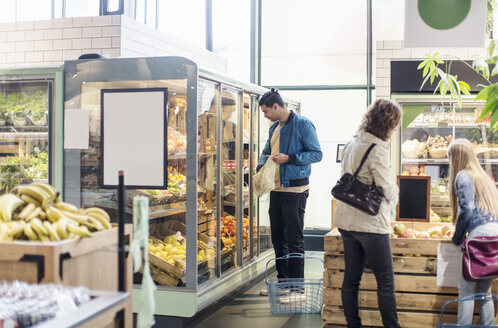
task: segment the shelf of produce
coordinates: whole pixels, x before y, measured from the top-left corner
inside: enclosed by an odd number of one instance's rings
[[[129,299],[129,293],[97,291],[91,291],[92,300],[80,306],[76,309],[60,317],[45,321],[36,326],[38,328],[52,328],[75,327],[83,328],[96,327],[111,327],[120,326],[119,321],[119,312],[123,310]]]
[[[186,159],[186,152],[168,152],[168,159]]]
[[[174,203],[150,207],[149,212],[149,218],[151,219],[155,219],[173,215],[181,213],[184,213],[186,210],[186,206],[185,202],[180,202],[178,203]]]
[[[411,123],[406,127],[409,128],[450,128],[454,127],[461,128],[474,128],[483,126],[484,127],[489,127],[489,123],[457,123],[437,122],[433,122],[429,123]]]
[[[441,308],[446,301],[458,298],[458,289],[454,287],[445,287],[437,286],[437,264],[438,244],[443,243],[451,243],[451,240],[416,238],[391,238],[393,258],[394,280],[399,322],[402,327],[435,327],[439,322]],[[344,250],[341,236],[336,228],[324,236],[324,247],[325,251],[324,262],[324,307],[322,316],[325,327],[333,327],[346,324],[341,299],[341,291],[344,274]],[[376,280],[372,271],[367,269],[364,273],[360,285],[359,300],[360,316],[364,325],[371,326],[382,326],[382,320],[378,309]],[[456,322],[457,312],[457,303],[449,305],[445,311],[444,322]],[[445,225],[440,223],[414,223],[414,229],[421,231],[433,227]],[[492,284],[492,292],[496,294],[498,290],[498,285],[496,281]],[[408,227],[412,224],[404,222]]]
[[[45,132],[45,135],[48,131],[48,126],[10,126],[2,125],[4,126],[0,126],[0,133],[14,133],[16,134],[24,132]]]
[[[449,164],[449,159],[446,158],[442,159],[411,159],[403,158],[401,164]],[[479,159],[480,164],[498,164],[498,158],[495,158],[491,159]]]
[[[0,139],[3,140],[48,140],[48,131],[46,132],[4,132],[0,131]]]

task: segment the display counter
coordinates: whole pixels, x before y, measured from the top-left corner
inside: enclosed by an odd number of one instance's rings
[[[399,322],[402,327],[435,327],[439,323],[441,310],[444,303],[449,300],[458,298],[458,289],[454,287],[442,287],[437,285],[437,263],[438,247],[440,243],[451,243],[450,239],[410,238],[397,238],[393,235],[391,239],[393,258],[394,280]],[[334,229],[325,236],[324,281],[324,307],[322,316],[325,327],[334,327],[338,325],[346,325],[346,319],[342,308],[341,291],[344,274],[344,259],[342,238],[338,230]],[[360,285],[359,300],[360,316],[364,325],[371,326],[382,326],[382,320],[378,309],[377,294],[377,285],[374,274],[367,268],[364,273]],[[455,323],[457,315],[457,303],[452,303],[445,308],[444,323]],[[421,231],[442,225],[431,223],[414,223],[414,227]],[[498,284],[495,280],[491,289],[495,295],[498,291]],[[473,317],[478,320],[478,314]],[[408,227],[412,223],[406,223]]]
[[[259,97],[269,90],[259,86],[234,80],[222,75],[198,68],[196,63],[181,57],[99,59],[70,61],[65,63],[65,93],[64,106],[66,117],[81,111],[88,113],[89,142],[87,148],[67,147],[64,151],[64,188],[68,201],[83,207],[95,206],[103,208],[115,219],[118,209],[116,192],[102,183],[104,168],[108,163],[104,154],[104,132],[109,121],[103,120],[103,99],[110,90],[119,95],[144,90],[162,90],[167,107],[165,115],[164,134],[150,141],[150,147],[164,141],[157,149],[165,154],[164,167],[165,184],[155,188],[126,187],[126,219],[131,223],[133,196],[146,196],[149,200],[150,238],[148,243],[149,261],[152,276],[158,288],[155,293],[156,315],[189,317],[264,272],[266,262],[273,254],[269,235],[268,196],[259,199],[253,195],[251,185],[258,157],[267,140],[270,121],[263,119],[258,105]],[[120,117],[116,118],[117,127],[126,122],[129,147],[122,148],[132,154],[138,151],[134,141],[144,139],[148,129],[141,128],[139,134],[136,122],[141,119],[149,106],[136,106],[131,120],[120,122]],[[142,279],[141,272],[134,276],[134,293],[140,292]],[[299,103],[285,100],[288,108],[299,112]],[[137,175],[145,177],[149,172],[144,169]]]

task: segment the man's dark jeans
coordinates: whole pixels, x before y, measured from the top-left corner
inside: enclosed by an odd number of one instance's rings
[[[271,228],[271,236],[276,258],[292,253],[299,253],[304,254],[304,239],[303,235],[304,217],[305,210],[308,194],[308,190],[302,193],[280,192],[271,191],[270,196],[270,203],[269,212]],[[276,261],[277,278],[304,278],[304,259],[295,258],[293,259]]]
[[[396,302],[394,290],[394,279],[391,246],[389,234],[383,234],[349,231],[339,229],[342,237],[344,247],[345,269],[344,279],[342,287],[342,301],[347,322],[348,327],[361,327],[361,320],[359,316],[358,301],[358,293],[360,281],[365,267],[366,261],[376,277],[378,289],[377,291],[379,308],[381,314],[384,327],[399,327],[396,308]]]

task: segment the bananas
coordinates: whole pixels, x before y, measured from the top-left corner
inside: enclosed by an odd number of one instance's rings
[[[6,222],[11,220],[13,212],[20,206],[24,204],[24,201],[15,195],[11,194],[5,194],[0,197],[0,207],[2,219]]]
[[[0,196],[0,242],[7,242],[19,239],[24,239],[42,241],[56,241],[71,238],[91,237],[93,231],[100,231],[112,228],[109,215],[104,210],[95,207],[84,209],[65,202],[61,198],[59,192],[50,185],[41,183],[33,183],[29,185],[18,185],[10,193]]]
[[[60,202],[55,203],[55,207],[60,210],[72,213],[76,213],[78,212],[78,208],[72,204],[63,202],[62,201]]]

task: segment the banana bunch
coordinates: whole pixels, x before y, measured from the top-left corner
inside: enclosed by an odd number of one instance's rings
[[[90,237],[93,231],[101,231],[111,228],[110,217],[104,210],[95,207],[84,209],[62,201],[60,195],[51,185],[40,183],[33,183],[29,185],[20,185],[14,188],[11,193],[0,196],[0,242],[22,239],[45,241],[57,241],[69,238]]]

